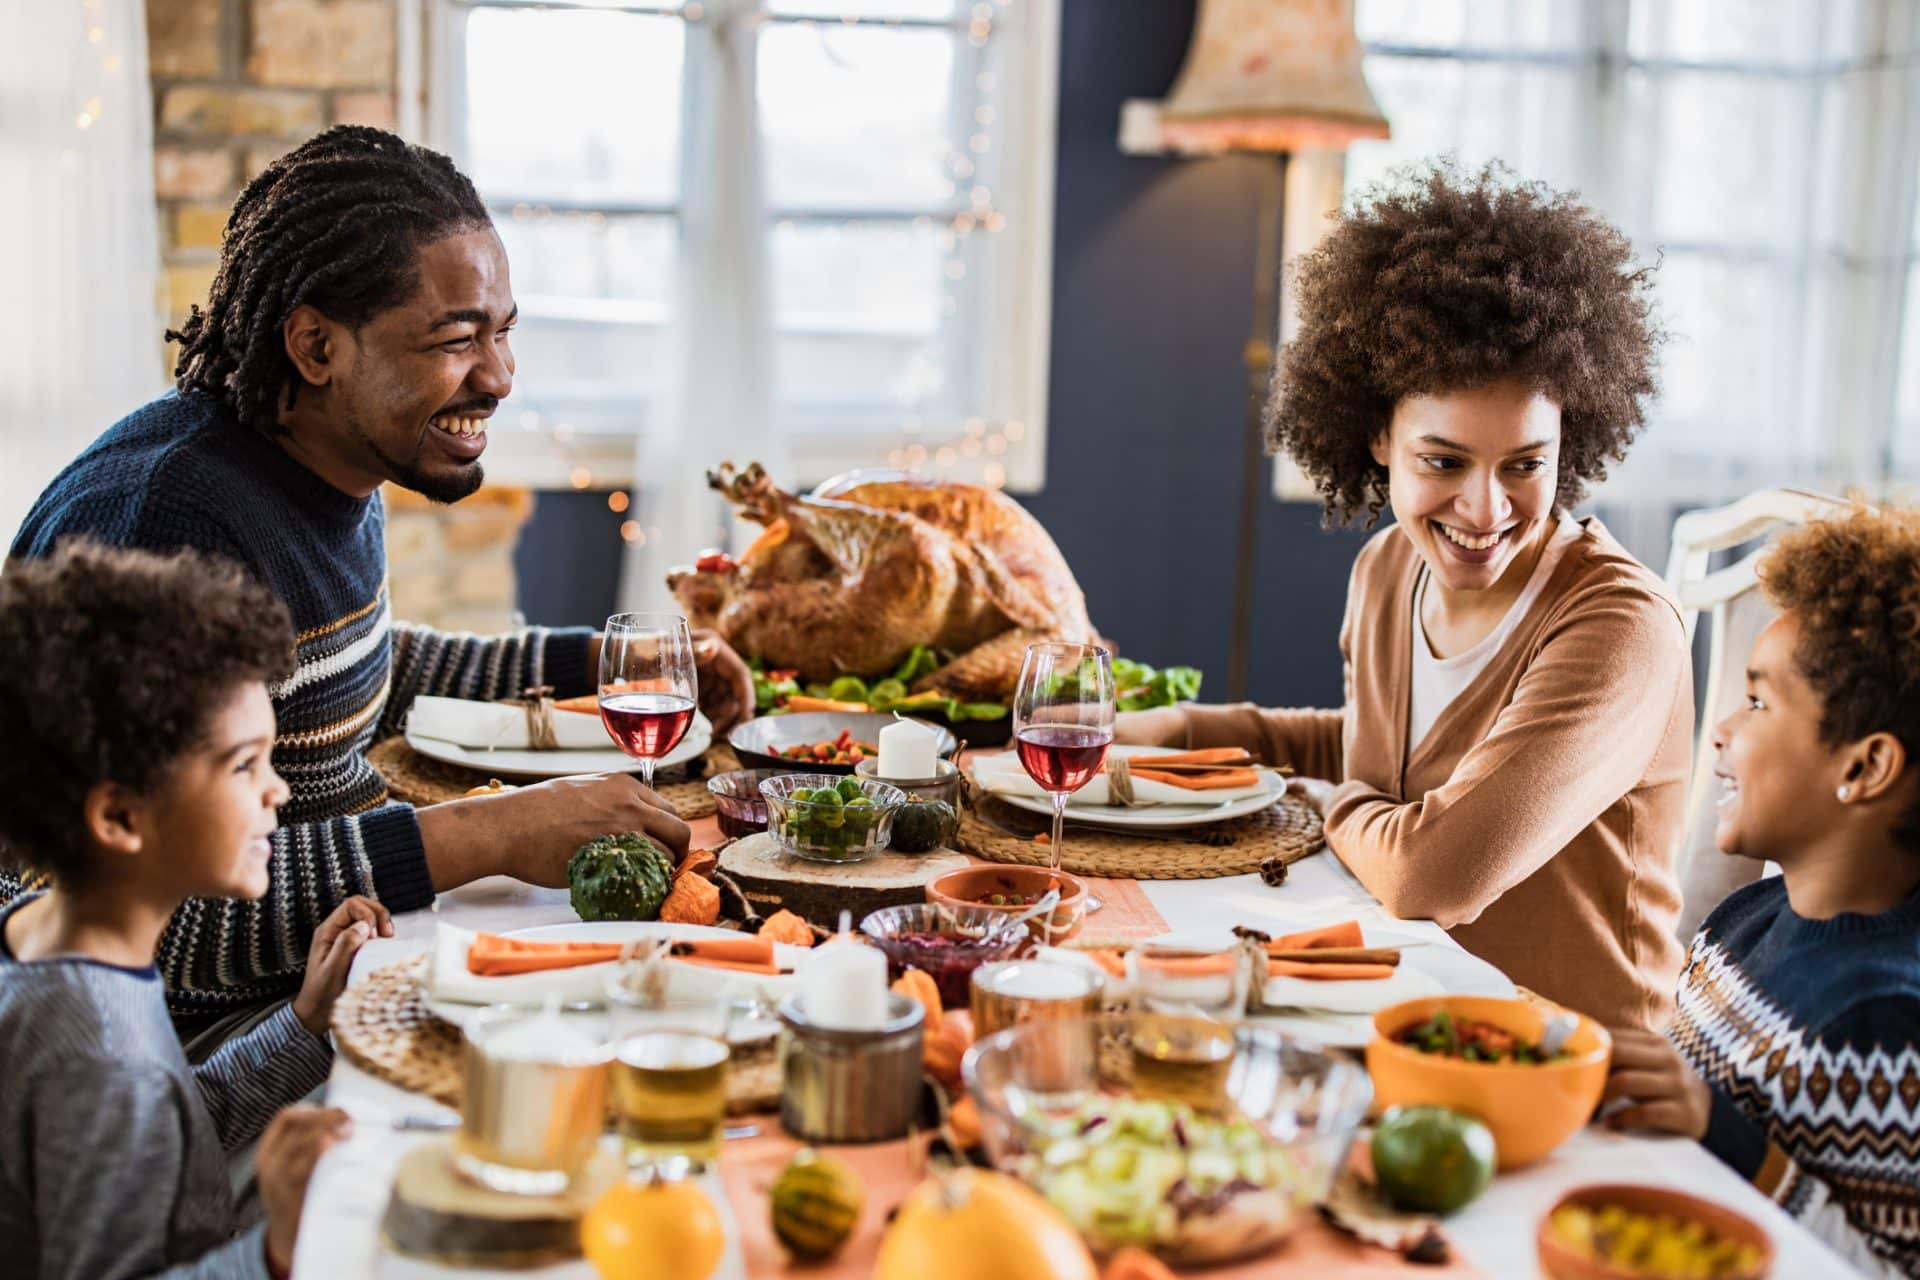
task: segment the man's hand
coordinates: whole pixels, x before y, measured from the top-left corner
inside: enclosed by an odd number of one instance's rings
[[[266,1220],[266,1247],[274,1266],[284,1272],[291,1269],[294,1247],[308,1184],[317,1161],[332,1144],[347,1137],[351,1130],[350,1117],[340,1109],[298,1105],[282,1110],[269,1124],[260,1139],[256,1157],[256,1177]]]
[[[1616,1028],[1612,1029],[1613,1053],[1603,1100],[1630,1099],[1632,1103],[1609,1114],[1605,1122],[1614,1129],[1648,1129],[1676,1134],[1700,1141],[1707,1132],[1712,1102],[1711,1087],[1697,1075],[1663,1034],[1639,1028]]]
[[[291,1003],[294,1013],[315,1037],[326,1034],[332,1007],[345,984],[354,955],[366,941],[375,936],[392,937],[394,930],[388,910],[372,898],[356,895],[343,900],[314,931],[301,988]]]
[[[757,708],[751,670],[746,663],[715,631],[702,629],[693,633],[698,680],[700,708],[712,723],[716,735],[724,734],[735,725],[753,716]]]
[[[611,773],[559,778],[501,794],[456,800],[418,810],[418,821],[436,891],[450,889],[486,875],[505,874],[539,886],[566,887],[568,861],[578,847],[597,836],[633,832],[645,834],[679,860],[687,850],[691,830],[667,802],[628,773]]]

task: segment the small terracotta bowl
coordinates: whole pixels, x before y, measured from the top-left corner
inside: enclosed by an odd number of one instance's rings
[[[1524,999],[1447,995],[1418,998],[1391,1005],[1374,1014],[1374,1035],[1366,1049],[1366,1063],[1375,1088],[1375,1102],[1382,1111],[1401,1105],[1437,1105],[1475,1115],[1491,1129],[1496,1143],[1498,1168],[1503,1172],[1535,1162],[1589,1122],[1605,1088],[1612,1039],[1604,1028],[1584,1015],[1566,1045],[1569,1055],[1562,1060],[1533,1064],[1473,1062],[1426,1054],[1391,1037],[1444,1009],[1456,1017],[1489,1022],[1527,1040],[1540,1041],[1545,1021],[1540,1007]]]
[[[993,894],[1037,896],[1044,893],[1057,881],[1062,897],[1051,914],[1028,921],[1026,927],[1037,945],[1057,945],[1077,935],[1083,926],[1089,897],[1084,880],[1065,872],[1053,873],[1044,868],[1016,865],[978,865],[949,871],[935,878],[925,887],[928,902],[949,906],[970,906],[992,911],[1017,912],[1029,909],[1021,906],[996,906],[986,901]]]
[[[1726,1273],[1723,1280],[1765,1280],[1771,1273],[1775,1257],[1774,1246],[1764,1230],[1743,1216],[1719,1204],[1672,1189],[1632,1184],[1593,1184],[1576,1188],[1563,1195],[1539,1222],[1536,1235],[1537,1253],[1541,1271],[1552,1280],[1644,1280],[1644,1272],[1591,1259],[1562,1243],[1550,1224],[1556,1210],[1572,1205],[1594,1210],[1613,1205],[1633,1213],[1696,1223],[1717,1237],[1753,1246],[1760,1256],[1753,1268]]]

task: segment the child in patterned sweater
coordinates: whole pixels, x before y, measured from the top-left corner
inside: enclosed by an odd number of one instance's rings
[[[344,1112],[292,1104],[324,1082],[332,1059],[325,1034],[330,1010],[362,941],[392,929],[384,907],[349,896],[316,929],[298,995],[197,1066],[189,1065],[170,1022],[154,955],[163,931],[188,895],[258,899],[287,868],[267,840],[289,791],[270,761],[276,723],[266,684],[292,671],[292,630],[285,608],[234,565],[185,551],[170,557],[69,542],[41,562],[8,564],[0,588],[0,843],[52,887],[19,895],[0,912],[0,1271],[0,1275],[48,1280],[264,1280],[288,1272],[307,1180],[319,1156],[346,1127]],[[224,1156],[254,1141],[263,1222],[248,1223],[236,1209]]]
[[[1617,1029],[1608,1097],[1631,1099],[1609,1122],[1681,1133],[1699,1140],[1869,1275],[1920,1277],[1920,509],[1856,510],[1783,534],[1761,563],[1762,586],[1783,612],[1754,645],[1743,706],[1716,728],[1717,773],[1723,784],[1715,841],[1727,855],[1777,862],[1783,872],[1730,894],[1702,924],[1680,978],[1677,1016],[1666,1035]]]

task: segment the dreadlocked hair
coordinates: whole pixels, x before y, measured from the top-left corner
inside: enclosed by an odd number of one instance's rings
[[[200,391],[225,401],[242,423],[267,432],[276,430],[280,411],[294,406],[300,380],[282,342],[283,324],[296,307],[309,304],[337,322],[356,327],[411,295],[418,282],[414,258],[421,245],[492,222],[473,184],[448,157],[372,127],[344,125],[329,129],[276,161],[248,184],[234,204],[222,241],[220,262],[205,309],[194,305],[182,327],[165,335],[182,346],[175,374],[179,389]]]

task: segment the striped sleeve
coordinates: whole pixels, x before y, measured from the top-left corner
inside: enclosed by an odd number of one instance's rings
[[[517,697],[528,687],[549,685],[561,699],[592,692],[593,674],[587,671],[589,649],[594,633],[591,628],[526,628],[498,636],[484,637],[470,633],[438,631],[418,624],[392,623],[392,685],[379,734],[382,738],[397,732],[414,698],[423,695],[489,700]]]
[[[325,1039],[312,1035],[293,1012],[290,1004],[284,1004],[248,1033],[227,1041],[194,1070],[194,1080],[226,1150],[234,1151],[255,1139],[278,1110],[306,1096],[326,1082],[333,1054]]]
[[[413,808],[390,804],[360,815],[286,826],[273,833],[269,892],[259,900],[196,898],[182,904],[161,937],[156,963],[165,981],[174,1015],[185,1023],[282,998],[296,991],[315,929],[347,896],[372,895],[394,913],[425,907],[433,900],[433,888]]]

